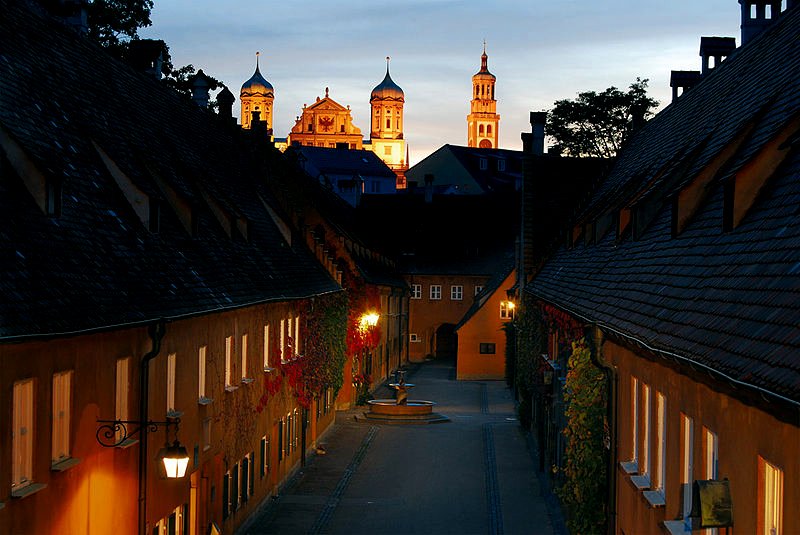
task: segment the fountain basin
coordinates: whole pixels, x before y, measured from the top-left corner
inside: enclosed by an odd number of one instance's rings
[[[406,403],[398,404],[396,400],[388,399],[378,399],[368,401],[369,409],[371,414],[412,416],[423,415],[428,415],[432,413],[432,409],[435,403],[431,401],[417,400],[407,400]]]

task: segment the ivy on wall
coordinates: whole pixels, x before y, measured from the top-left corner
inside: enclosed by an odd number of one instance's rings
[[[607,428],[606,415],[607,389],[604,373],[591,362],[591,351],[584,338],[572,342],[572,351],[569,358],[564,397],[566,405],[566,426],[563,431],[566,441],[563,485],[558,489],[558,494],[568,511],[568,526],[571,532],[582,534],[602,533],[605,529],[606,517],[606,454],[605,439]]]

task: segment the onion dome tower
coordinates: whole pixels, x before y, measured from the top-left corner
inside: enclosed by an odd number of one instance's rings
[[[273,126],[273,112],[274,90],[273,86],[261,75],[259,67],[259,59],[260,53],[257,51],[256,56],[257,62],[256,69],[252,77],[243,84],[240,91],[241,111],[241,117],[242,127],[247,129],[251,128],[251,123],[256,112],[260,121],[266,123],[268,133],[271,135]]]
[[[407,153],[403,131],[404,91],[392,80],[389,71],[390,57],[386,57],[386,73],[384,79],[372,90],[370,98],[371,116],[370,142],[372,151],[382,159],[398,176],[398,187],[405,187],[405,172],[408,168]]]
[[[473,87],[470,113],[467,117],[468,125],[468,146],[482,148],[498,148],[498,128],[500,117],[496,112],[495,88],[496,78],[488,69],[488,56],[486,52],[486,44],[484,40],[484,49],[481,58],[481,70],[472,77],[472,83]]]

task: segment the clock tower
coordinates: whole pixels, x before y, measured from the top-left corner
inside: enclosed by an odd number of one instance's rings
[[[385,76],[382,82],[373,89],[370,96],[371,116],[371,125],[370,134],[371,150],[387,164],[397,174],[397,188],[406,188],[405,173],[408,169],[407,152],[403,132],[404,91],[392,80],[389,72],[389,57],[386,57],[387,67]]]
[[[257,64],[256,69],[251,78],[242,85],[240,93],[241,109],[241,119],[242,127],[246,129],[251,128],[251,122],[256,111],[260,121],[266,123],[268,135],[272,136],[273,118],[274,87],[260,74],[258,58],[261,53],[256,52]]]
[[[496,112],[495,86],[496,78],[488,69],[488,57],[486,53],[486,47],[484,41],[484,49],[481,59],[481,70],[472,77],[472,83],[473,87],[470,113],[467,117],[468,127],[468,146],[482,148],[498,148],[498,128],[500,117]]]

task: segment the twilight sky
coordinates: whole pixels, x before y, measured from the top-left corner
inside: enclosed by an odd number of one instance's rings
[[[738,0],[495,0],[491,2],[471,0],[359,0],[274,2],[250,0],[156,0],[152,14],[153,25],[140,31],[141,37],[164,39],[169,45],[175,66],[192,64],[225,83],[237,98],[233,111],[239,116],[239,89],[255,70],[255,51],[261,51],[261,72],[275,88],[275,137],[286,137],[304,103],[310,104],[330,86],[330,98],[351,107],[355,124],[369,137],[369,94],[385,75],[385,56],[391,56],[391,77],[405,91],[405,137],[410,148],[412,165],[445,143],[466,145],[466,122],[471,94],[471,76],[479,70],[483,39],[487,41],[490,71],[497,76],[496,95],[500,120],[500,148],[521,149],[520,132],[529,131],[528,112],[549,109],[557,99],[574,98],[579,91],[628,86],[637,76],[650,79],[650,93],[665,106],[670,102],[669,70],[698,70],[700,36],[733,36],[740,43]]]

